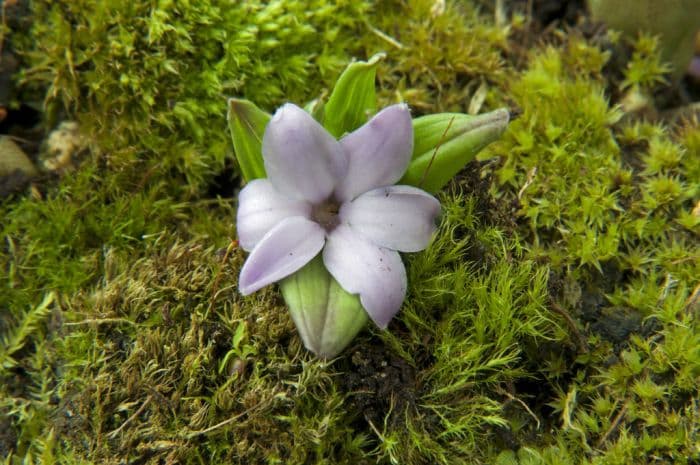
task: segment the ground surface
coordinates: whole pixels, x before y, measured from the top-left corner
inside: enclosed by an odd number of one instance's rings
[[[6,464],[37,463],[173,464],[178,463],[625,464],[700,463],[700,329],[700,136],[697,108],[700,85],[690,77],[677,78],[664,59],[658,37],[642,34],[625,37],[590,19],[582,2],[517,1],[487,2],[380,1],[333,5],[320,1],[250,2],[233,7],[227,2],[83,2],[3,2],[1,134],[11,138],[37,170],[0,172],[2,246],[0,250],[0,453]],[[386,332],[369,326],[336,361],[321,362],[304,350],[278,292],[272,287],[244,299],[237,293],[237,276],[246,254],[235,246],[235,201],[241,182],[225,122],[226,96],[246,97],[270,112],[287,99],[301,104],[327,93],[347,62],[386,51],[376,76],[381,105],[406,100],[416,115],[443,111],[482,112],[506,105],[516,116],[501,140],[488,147],[439,195],[444,208],[439,232],[428,251],[405,256],[410,286],[405,306]]]

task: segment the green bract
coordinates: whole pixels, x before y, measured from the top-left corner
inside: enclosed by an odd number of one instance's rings
[[[258,108],[255,104],[247,100],[231,98],[228,103],[228,123],[235,150],[243,178],[247,181],[254,179],[266,177],[261,150],[261,143],[265,128],[271,116]]]
[[[329,132],[336,137],[340,137],[344,134],[360,127],[376,112],[377,106],[375,87],[375,81],[376,67],[380,60],[384,58],[384,54],[376,54],[366,62],[361,61],[350,64],[339,78],[329,99],[325,106],[322,123]]]
[[[280,287],[298,331],[306,347],[320,357],[333,357],[342,351],[354,338],[368,321],[368,316],[361,304],[358,296],[350,294],[344,290],[325,268],[319,255],[299,271],[280,282]]]
[[[487,145],[498,139],[505,129],[509,120],[509,112],[505,109],[499,109],[492,112],[477,116],[455,113],[446,113],[424,116],[413,120],[414,136],[414,149],[411,163],[400,183],[417,186],[431,193],[437,192]]]

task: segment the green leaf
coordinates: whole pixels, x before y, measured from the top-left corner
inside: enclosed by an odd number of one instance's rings
[[[492,112],[477,116],[455,113],[434,114],[413,119],[414,137],[414,151],[407,171],[398,184],[412,185],[431,193],[437,192],[487,145],[499,138],[507,126],[510,116],[506,109],[499,109]]]
[[[232,340],[232,349],[238,350],[239,346],[245,335],[246,330],[246,326],[245,322],[239,322],[234,333]]]
[[[261,148],[264,131],[271,117],[268,113],[261,110],[254,104],[248,100],[231,98],[228,102],[228,113],[227,117],[235,152],[243,177],[246,182],[259,178],[266,178]]]
[[[377,106],[375,88],[376,65],[385,57],[384,53],[373,55],[367,62],[355,62],[350,64],[340,76],[324,109],[323,125],[331,134],[337,138],[360,127],[367,121],[368,117],[376,113]]]
[[[343,289],[325,268],[320,255],[319,255],[297,272],[281,281],[280,286],[284,298],[289,308],[291,316],[306,347],[318,356],[324,358],[333,358],[345,348],[365,325],[368,320],[368,315],[362,306],[357,295],[350,294]]]

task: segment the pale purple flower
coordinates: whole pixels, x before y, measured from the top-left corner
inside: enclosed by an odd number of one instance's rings
[[[245,295],[286,277],[297,271],[322,251],[323,262],[329,272],[347,292],[359,295],[363,307],[378,326],[384,329],[399,309],[405,297],[407,282],[405,269],[398,252],[417,252],[427,247],[435,228],[435,219],[440,209],[439,201],[419,188],[394,184],[402,177],[410,161],[413,147],[413,131],[409,108],[403,104],[390,106],[379,113],[366,124],[338,141],[306,112],[293,104],[286,104],[277,111],[266,128],[262,143],[264,163],[268,178],[252,180],[240,193],[237,223],[240,246],[251,253],[240,272],[239,289]]]

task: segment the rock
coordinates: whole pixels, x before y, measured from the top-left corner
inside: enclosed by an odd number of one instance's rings
[[[674,67],[673,74],[676,79],[680,78],[686,70],[693,56],[696,33],[700,27],[700,0],[589,0],[589,6],[594,19],[605,22],[610,28],[620,30],[627,35],[634,37],[640,32],[644,32],[660,36],[660,47],[663,58],[671,63]]]
[[[37,176],[38,172],[33,163],[20,147],[9,137],[4,135],[0,135],[0,176],[4,177],[12,174],[19,170],[22,173],[29,177]]]

